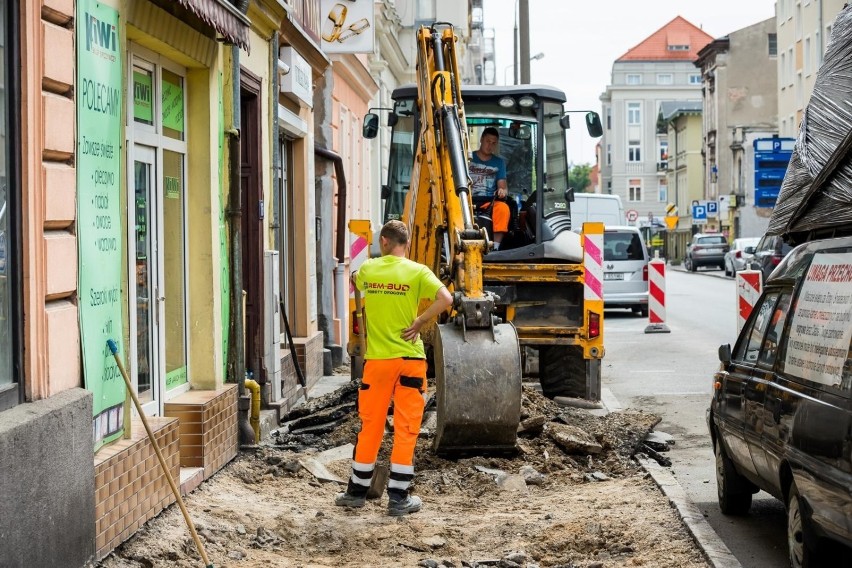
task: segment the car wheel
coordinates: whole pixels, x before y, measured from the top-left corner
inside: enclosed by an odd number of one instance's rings
[[[751,505],[752,500],[753,486],[748,480],[737,473],[733,463],[723,451],[721,441],[717,441],[715,454],[717,490],[718,500],[721,512],[726,515],[743,515],[747,513]]]
[[[818,565],[815,543],[808,529],[802,510],[802,501],[795,484],[792,483],[789,490],[787,505],[787,535],[790,564],[791,568],[806,568]]]
[[[732,274],[728,267],[728,264],[726,260],[723,266],[725,276],[732,276]]]

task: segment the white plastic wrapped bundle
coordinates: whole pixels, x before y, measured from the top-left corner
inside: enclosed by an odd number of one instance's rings
[[[852,229],[852,152],[849,148],[852,144],[852,6],[847,6],[840,13],[835,21],[823,63],[818,72],[813,92],[805,111],[796,143],[767,232],[771,235],[790,235],[846,226]]]

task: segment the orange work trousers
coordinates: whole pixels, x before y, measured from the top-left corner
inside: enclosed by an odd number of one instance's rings
[[[484,210],[490,207],[491,209],[492,233],[503,233],[508,232],[511,213],[509,206],[505,201],[495,200],[492,202],[487,202],[479,207]]]
[[[358,398],[358,412],[362,422],[355,449],[354,461],[363,464],[371,464],[376,461],[382,442],[387,412],[392,399],[394,403],[394,435],[390,464],[412,466],[415,448],[421,425],[425,403],[422,394],[426,390],[426,360],[397,358],[384,360],[369,360],[365,362],[361,389]]]

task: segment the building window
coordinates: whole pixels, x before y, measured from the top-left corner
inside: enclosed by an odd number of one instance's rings
[[[824,49],[821,43],[821,34],[820,30],[815,31],[814,39],[815,43],[814,50],[815,68],[818,69],[821,65],[823,61],[823,55]]]
[[[639,74],[627,74],[626,79],[626,85],[642,85],[642,76]]]
[[[802,13],[801,4],[796,3],[795,12],[795,20],[796,18],[795,27],[795,37],[797,41],[802,40]]]
[[[628,162],[641,162],[641,147],[639,141],[630,141],[628,145]]]
[[[628,192],[628,201],[633,202],[642,202],[642,196],[641,179],[632,179],[629,181]]]
[[[788,49],[787,64],[788,64],[787,75],[787,81],[789,86],[793,86],[794,76],[794,64],[793,49],[792,47]]]
[[[12,151],[18,134],[9,127],[15,123],[9,120],[10,114],[16,111],[16,91],[10,80],[10,62],[17,52],[14,42],[8,40],[7,35],[9,17],[6,9],[12,2],[1,2],[0,7],[0,91],[0,412],[19,403],[17,383],[20,358],[20,335],[18,310],[22,303],[19,292],[17,275],[19,264],[16,252],[19,248],[19,226],[18,222],[19,200],[19,186],[16,173],[12,168]]]
[[[657,171],[664,171],[667,169],[668,161],[668,142],[665,140],[659,142],[659,160],[657,166]]]
[[[661,179],[658,186],[658,202],[666,202],[668,198],[667,193],[667,180]]]
[[[777,52],[777,33],[768,33],[768,55],[771,57],[777,57],[778,53]]]
[[[675,44],[671,45],[668,45],[668,50],[671,51],[689,51],[690,47],[689,45],[685,44]]]
[[[811,42],[810,37],[806,37],[804,41],[804,46],[803,63],[804,71],[806,76],[810,75],[811,71]]]
[[[782,90],[786,88],[786,74],[787,70],[786,63],[786,54],[782,52],[780,56],[779,69],[779,77],[780,81],[779,81]]]
[[[607,130],[611,130],[611,118],[612,120],[611,111],[611,107],[608,107],[606,111],[606,126]]]
[[[689,77],[689,84],[692,85],[699,85],[703,82],[702,81],[701,75],[696,73],[697,74],[690,74]]]
[[[672,85],[674,81],[673,80],[673,75],[669,73],[665,74],[657,74],[657,85]]]
[[[611,144],[607,144],[606,149],[606,164],[611,166],[612,160]]]
[[[803,84],[802,73],[798,72],[796,78],[796,103],[798,108],[801,109],[804,107],[804,89]]]
[[[437,20],[436,11],[436,0],[416,0],[415,5],[415,26],[425,25],[430,26]]]
[[[635,102],[627,103],[628,125],[641,125],[641,103]]]

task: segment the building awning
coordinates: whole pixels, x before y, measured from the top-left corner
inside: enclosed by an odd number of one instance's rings
[[[249,32],[250,22],[247,17],[243,14],[228,0],[177,0],[178,3],[193,13],[223,36],[227,42],[249,51]]]

